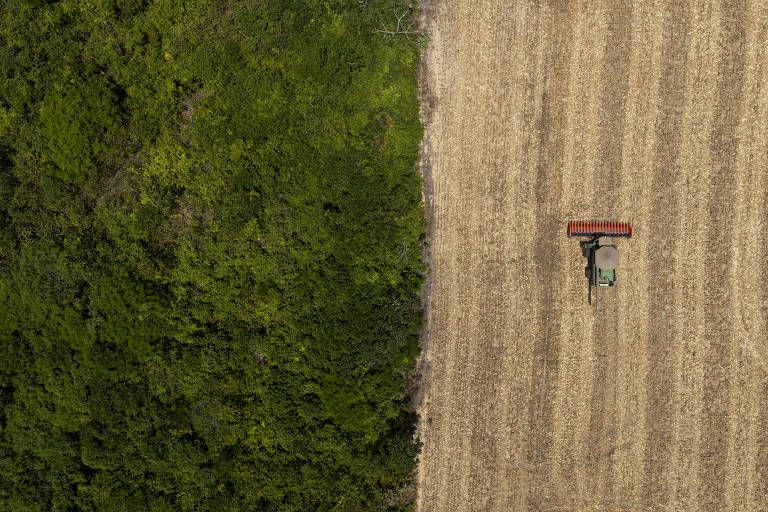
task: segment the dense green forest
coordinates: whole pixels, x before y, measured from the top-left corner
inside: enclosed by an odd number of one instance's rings
[[[417,294],[424,269],[419,258],[424,226],[419,177],[413,170],[421,137],[415,75],[420,43],[411,35],[390,36],[374,30],[393,19],[392,0],[61,0],[0,0],[0,487],[1,511],[313,511],[410,510],[417,450],[407,381],[418,347],[421,308]],[[404,2],[395,4],[401,14],[416,16]]]

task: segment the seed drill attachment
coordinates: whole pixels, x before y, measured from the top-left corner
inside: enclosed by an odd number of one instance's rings
[[[598,291],[600,287],[612,287],[616,279],[616,269],[619,263],[618,249],[613,243],[613,238],[632,238],[632,226],[626,222],[600,221],[570,221],[568,225],[567,237],[588,237],[589,240],[580,242],[583,256],[589,261],[585,269],[585,274],[588,280],[588,301],[591,305],[592,287],[595,291],[595,309],[599,311]]]

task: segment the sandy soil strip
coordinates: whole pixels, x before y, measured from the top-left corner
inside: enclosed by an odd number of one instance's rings
[[[647,440],[645,458],[645,473],[643,495],[656,505],[665,506],[669,500],[670,452],[673,414],[672,385],[677,377],[673,358],[678,349],[679,335],[674,319],[675,303],[673,298],[679,285],[672,274],[675,263],[681,256],[676,252],[677,240],[680,230],[679,198],[677,192],[681,177],[679,162],[682,120],[685,102],[685,77],[689,46],[690,9],[683,2],[670,2],[665,6],[661,66],[659,110],[655,128],[657,133],[654,151],[653,177],[649,196],[652,204],[647,236],[653,237],[654,241],[646,255],[649,261],[649,300],[650,342],[649,372],[647,376],[647,408],[654,413],[646,417]]]
[[[727,510],[749,510],[753,507],[748,475],[753,474],[755,462],[756,430],[758,416],[759,388],[758,372],[768,370],[761,365],[767,361],[752,349],[756,334],[765,340],[767,332],[753,331],[754,321],[747,311],[754,312],[760,301],[760,288],[741,279],[761,263],[754,258],[755,251],[750,248],[766,244],[762,222],[763,211],[756,207],[756,192],[762,184],[763,173],[754,164],[754,152],[768,131],[758,131],[768,109],[755,109],[753,105],[759,105],[760,81],[764,69],[765,46],[768,41],[758,39],[760,26],[766,24],[765,18],[761,19],[759,10],[754,6],[746,13],[747,35],[745,43],[747,53],[743,91],[744,99],[740,113],[737,134],[739,143],[735,167],[743,171],[736,173],[735,210],[735,225],[739,234],[735,237],[729,280],[731,284],[730,307],[733,324],[733,361],[729,369],[729,401],[731,405],[728,430],[725,499]]]
[[[739,141],[736,136],[743,97],[745,58],[746,5],[727,2],[723,5],[720,44],[724,51],[718,71],[718,97],[713,122],[714,128],[710,145],[713,162],[708,194],[707,236],[704,247],[712,263],[704,277],[706,287],[713,292],[707,305],[708,314],[705,318],[705,331],[708,339],[703,352],[706,379],[704,383],[700,473],[702,482],[700,507],[712,507],[722,503],[724,499],[727,455],[729,428],[728,416],[730,412],[729,379],[730,367],[733,363],[733,312],[730,307],[731,288],[727,286],[733,253],[733,244],[723,242],[723,238],[734,238],[740,228],[735,223],[735,209],[721,208],[722,204],[733,204],[735,198],[736,160]]]
[[[591,446],[595,441],[589,430],[591,413],[589,405],[595,385],[595,358],[594,317],[581,313],[591,308],[586,303],[586,280],[583,273],[584,261],[581,256],[577,238],[567,241],[566,253],[569,291],[567,302],[563,305],[563,316],[568,316],[573,328],[561,342],[562,349],[568,351],[570,372],[558,385],[560,396],[566,396],[566,411],[571,419],[568,430],[556,434],[559,448],[566,453],[572,464],[562,473],[566,478],[561,485],[563,494],[559,498],[560,509],[585,508],[592,502],[591,489],[593,482],[595,460]],[[600,85],[598,79],[603,61],[607,29],[604,8],[592,2],[580,2],[576,16],[581,20],[579,38],[573,50],[579,59],[573,69],[574,95],[568,98],[573,106],[569,114],[573,119],[570,128],[575,142],[567,148],[573,153],[566,156],[570,180],[562,185],[573,199],[571,219],[561,216],[559,237],[567,220],[602,218],[604,214],[601,207],[594,202],[595,189],[598,185],[600,126]],[[565,304],[581,304],[576,312]],[[573,439],[570,445],[564,443],[567,438]]]
[[[622,1],[603,2],[602,18],[606,33],[601,68],[599,99],[600,113],[597,124],[601,129],[597,147],[596,164],[599,171],[594,189],[594,204],[602,210],[596,213],[597,218],[618,219],[620,196],[616,191],[622,189],[624,176],[622,172],[623,144],[627,116],[626,101],[629,88],[629,78],[631,50],[632,4]],[[614,471],[616,444],[618,433],[618,417],[615,413],[617,404],[619,333],[619,317],[623,316],[620,296],[612,290],[604,296],[602,314],[597,317],[593,333],[595,343],[593,348],[596,376],[591,393],[590,406],[591,414],[589,424],[590,433],[591,459],[588,473],[595,485],[591,492],[593,496],[615,497],[614,484]],[[604,506],[615,506],[614,500],[610,499],[605,502]]]
[[[621,275],[625,277],[617,286],[618,298],[625,308],[618,318],[619,331],[618,342],[620,348],[617,381],[617,401],[618,433],[616,441],[615,484],[615,503],[618,508],[629,510],[645,510],[648,504],[642,493],[642,471],[646,450],[645,427],[647,420],[645,405],[649,347],[648,294],[649,278],[648,261],[645,257],[653,240],[652,234],[646,220],[652,215],[650,202],[643,199],[651,188],[652,166],[647,149],[656,145],[655,119],[659,102],[660,64],[663,29],[663,11],[659,2],[642,2],[633,6],[632,29],[632,55],[630,67],[630,86],[627,102],[627,115],[622,154],[623,187],[618,191],[620,201],[619,216],[632,222],[637,236],[623,246],[627,248],[621,252]]]
[[[467,341],[457,334],[467,322],[468,312],[457,307],[463,298],[454,296],[450,293],[457,282],[465,291],[469,277],[463,271],[468,265],[471,252],[463,249],[461,243],[467,240],[461,236],[460,228],[447,222],[456,216],[455,211],[464,205],[439,198],[461,199],[463,184],[458,176],[446,176],[445,171],[457,169],[457,154],[451,152],[451,141],[445,139],[444,130],[434,129],[427,132],[425,145],[429,147],[428,173],[433,187],[432,211],[428,213],[432,234],[431,246],[432,258],[430,264],[432,287],[428,304],[429,311],[427,331],[429,342],[421,362],[424,387],[420,411],[420,437],[427,442],[430,438],[449,439],[451,443],[458,443],[455,433],[453,418],[444,416],[456,409],[455,376],[461,363],[460,350]],[[432,40],[431,67],[427,67],[429,89],[424,93],[436,107],[451,104],[459,91],[456,87],[458,79],[450,66],[444,64],[453,57],[454,43],[448,44],[456,37],[451,26],[435,23],[429,28]],[[457,114],[449,108],[426,109],[427,124],[436,127],[449,126],[459,121]],[[455,465],[442,464],[429,475],[434,486],[447,485]],[[433,450],[440,447],[426,442],[420,460],[431,460]],[[423,480],[423,467],[419,475],[418,498],[420,502],[428,489]],[[456,313],[449,315],[441,314],[448,308]],[[433,16],[440,16],[441,9],[436,8]],[[442,44],[444,36],[447,43]],[[430,333],[441,333],[434,336]]]
[[[768,502],[768,286],[764,286],[768,279],[768,194],[768,166],[765,162],[768,153],[768,87],[765,77],[768,73],[768,5],[757,3],[750,12],[753,17],[752,30],[755,34],[755,68],[750,67],[752,72],[762,78],[757,82],[756,100],[747,111],[747,117],[756,119],[752,136],[747,138],[745,168],[751,169],[750,212],[750,227],[755,236],[748,241],[745,266],[752,277],[748,282],[749,294],[743,301],[742,317],[747,333],[742,341],[748,364],[745,373],[749,379],[744,391],[750,394],[755,404],[740,418],[749,425],[746,430],[746,454],[739,478],[744,484],[743,510],[758,510]],[[737,501],[737,510],[743,504]]]
[[[480,218],[474,220],[482,244],[479,249],[482,256],[477,273],[480,309],[476,337],[483,342],[468,363],[470,367],[481,369],[470,386],[473,392],[468,394],[470,401],[477,392],[490,398],[486,403],[474,405],[478,412],[473,418],[470,428],[471,457],[461,464],[468,469],[467,488],[474,491],[462,494],[461,508],[486,508],[494,506],[498,482],[494,464],[497,450],[509,442],[498,424],[505,409],[504,403],[500,400],[498,383],[506,379],[502,362],[507,354],[504,347],[508,332],[507,297],[514,280],[508,278],[512,270],[509,264],[517,245],[507,231],[510,217],[506,215],[512,189],[509,182],[513,174],[508,172],[505,165],[500,165],[508,151],[508,121],[502,108],[509,100],[507,84],[503,77],[508,64],[507,51],[501,46],[484,56],[483,66],[487,66],[488,83],[478,89],[485,97],[477,97],[476,101],[486,113],[477,146],[480,161],[476,168],[498,170],[478,175],[484,178],[482,194],[475,206]],[[506,7],[499,4],[480,12],[481,18],[477,23],[478,30],[487,32],[490,40],[504,43],[515,24]]]
[[[573,26],[568,5],[561,7],[541,6],[541,27],[543,54],[539,77],[543,86],[541,92],[541,106],[533,135],[537,139],[535,173],[532,191],[536,194],[529,202],[536,213],[533,226],[534,232],[531,260],[533,273],[540,278],[531,283],[536,302],[531,312],[532,321],[529,326],[529,335],[532,342],[532,381],[528,396],[528,440],[527,461],[531,477],[527,490],[526,503],[529,508],[536,509],[548,502],[551,495],[551,454],[553,438],[553,405],[558,378],[559,362],[560,319],[562,310],[558,284],[546,278],[549,274],[560,275],[564,269],[564,245],[562,223],[558,207],[563,185],[565,102],[569,76],[569,66],[573,45]]]
[[[584,402],[590,388],[582,367],[585,361],[584,354],[589,354],[588,343],[580,333],[592,331],[593,320],[566,310],[561,315],[562,338],[573,342],[560,345],[559,376],[554,402],[552,461],[556,468],[553,478],[554,487],[549,505],[566,509],[578,503],[578,475],[582,474],[580,444],[577,440],[577,430],[586,418]],[[588,192],[594,189],[594,166],[582,165],[583,157],[589,147],[582,137],[597,117],[596,108],[585,112],[582,98],[590,93],[590,81],[583,71],[595,64],[595,57],[591,52],[589,35],[593,27],[589,17],[583,14],[586,5],[581,1],[573,18],[573,47],[570,63],[566,108],[564,113],[566,128],[563,169],[563,189],[562,208],[567,219],[581,219],[592,207],[592,195]],[[562,293],[566,294],[568,302],[586,302],[586,281],[582,275],[583,261],[579,252],[577,240],[570,241],[564,255],[567,270],[563,280]]]
[[[670,506],[683,510],[698,510],[699,477],[700,425],[702,402],[700,391],[705,376],[700,348],[704,342],[704,309],[696,306],[705,289],[700,277],[707,271],[707,254],[699,250],[707,234],[700,221],[706,216],[710,163],[709,142],[711,138],[713,113],[710,106],[715,104],[716,95],[717,63],[720,56],[717,47],[717,5],[701,2],[693,6],[690,56],[687,62],[686,83],[685,87],[690,93],[687,98],[682,128],[682,139],[686,142],[681,149],[680,160],[682,205],[682,225],[678,237],[680,255],[675,268],[676,279],[679,284],[675,300],[678,305],[675,321],[680,326],[681,342],[676,361],[678,378],[674,390],[674,403],[673,442],[671,459],[676,461],[677,469],[670,483]]]
[[[505,510],[524,509],[525,488],[529,485],[529,470],[526,463],[526,445],[521,436],[528,422],[527,402],[519,397],[527,395],[531,380],[529,362],[531,351],[530,342],[519,333],[526,314],[526,304],[530,299],[527,288],[520,285],[530,279],[531,268],[525,239],[526,223],[531,221],[533,213],[528,207],[529,175],[527,170],[532,164],[526,160],[533,142],[531,135],[535,119],[532,114],[536,109],[536,68],[541,57],[538,33],[539,12],[526,2],[518,2],[509,10],[516,25],[507,46],[511,58],[508,65],[506,86],[509,92],[508,99],[504,106],[510,119],[507,150],[512,154],[522,154],[524,158],[507,158],[505,164],[506,170],[512,177],[511,201],[507,204],[508,234],[514,242],[513,255],[509,258],[513,271],[510,275],[510,292],[507,299],[509,333],[515,333],[504,341],[505,355],[502,365],[506,380],[502,383],[501,402],[506,407],[501,420],[502,434],[507,440],[495,459],[498,466],[497,493],[491,510]]]

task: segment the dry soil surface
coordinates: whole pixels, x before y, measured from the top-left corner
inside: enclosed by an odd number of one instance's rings
[[[420,436],[424,443],[418,475],[418,507],[421,512],[494,511],[673,511],[768,510],[768,124],[768,1],[582,1],[438,0],[421,11],[431,40],[425,53],[422,72],[425,137],[422,162],[429,227],[431,277],[426,292],[428,317],[421,363]],[[635,237],[618,241],[621,260],[616,287],[603,293],[599,315],[587,303],[587,286],[577,240],[565,237],[569,219],[603,219],[632,221]]]

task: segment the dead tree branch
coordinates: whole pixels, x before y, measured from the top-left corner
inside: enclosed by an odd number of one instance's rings
[[[412,30],[417,20],[412,17],[406,17],[412,12],[412,8],[410,6],[406,7],[399,13],[397,6],[393,5],[394,20],[391,27],[384,23],[384,22],[379,16],[378,20],[381,27],[376,29],[377,32],[382,33],[389,36],[404,35],[407,37],[411,34],[423,34],[423,31],[419,30]]]

